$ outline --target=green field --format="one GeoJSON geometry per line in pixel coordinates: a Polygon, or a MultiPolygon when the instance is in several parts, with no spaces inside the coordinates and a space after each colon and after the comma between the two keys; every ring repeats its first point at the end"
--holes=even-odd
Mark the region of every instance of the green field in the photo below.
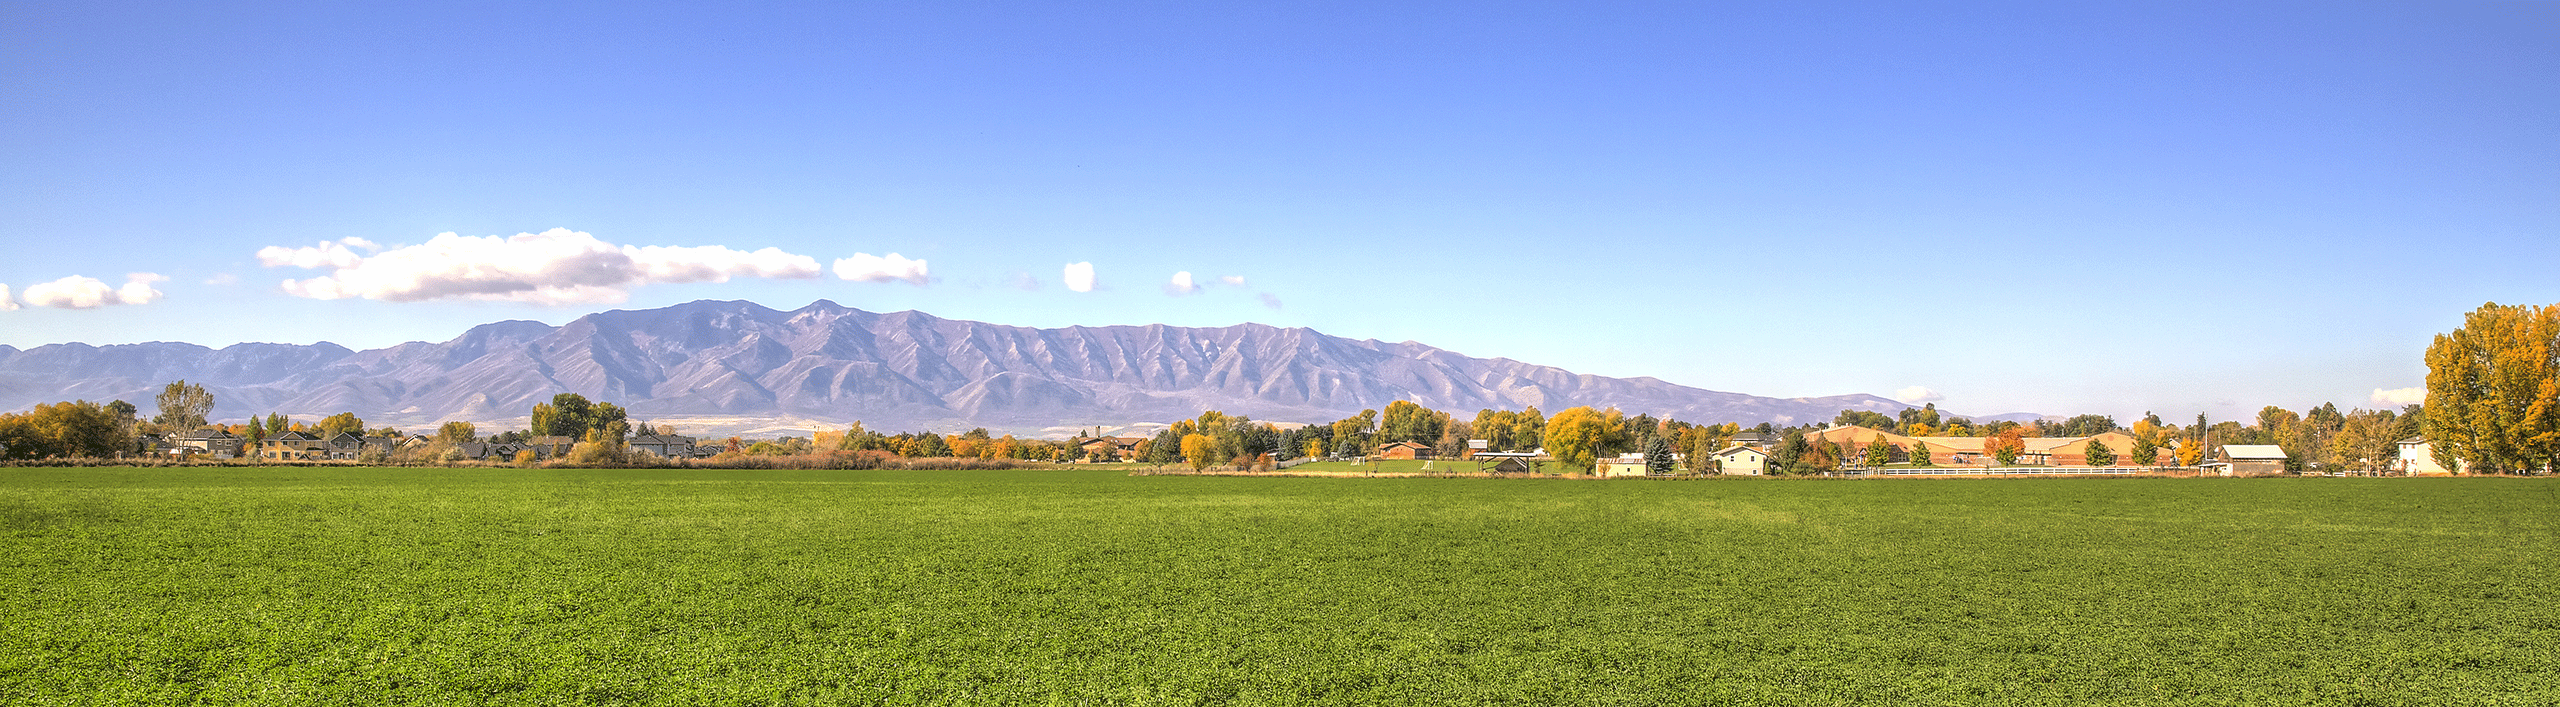
{"type": "Polygon", "coordinates": [[[1980,704],[2549,705],[2560,699],[2560,481],[2538,479],[1543,480],[1145,477],[1099,472],[297,469],[0,469],[0,704],[1980,704]]]}

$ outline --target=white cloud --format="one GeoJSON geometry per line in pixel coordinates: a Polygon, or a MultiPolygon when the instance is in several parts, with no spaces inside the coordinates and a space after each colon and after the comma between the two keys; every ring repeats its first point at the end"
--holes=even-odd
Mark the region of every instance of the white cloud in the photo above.
{"type": "Polygon", "coordinates": [[[278,246],[271,246],[260,249],[256,255],[264,267],[289,266],[306,269],[340,269],[356,267],[364,262],[364,256],[357,254],[350,246],[366,249],[368,253],[380,251],[379,246],[362,238],[351,237],[335,241],[323,241],[313,247],[290,249],[278,246]]]}
{"type": "Polygon", "coordinates": [[[1282,310],[1282,303],[1280,299],[1269,293],[1259,293],[1259,299],[1265,306],[1273,310],[1282,310]]]}
{"type": "Polygon", "coordinates": [[[1092,292],[1096,285],[1096,278],[1092,263],[1088,261],[1067,264],[1064,268],[1062,279],[1068,290],[1075,292],[1092,292]]]}
{"type": "MultiPolygon", "coordinates": [[[[152,273],[130,273],[124,286],[112,287],[97,279],[74,275],[51,282],[31,285],[25,289],[24,298],[27,304],[65,309],[88,309],[117,304],[137,305],[150,303],[163,297],[163,293],[151,287],[151,283],[165,281],[166,277],[152,273]]],[[[0,288],[0,295],[5,295],[5,290],[0,288]]]]}
{"type": "Polygon", "coordinates": [[[387,249],[356,237],[295,249],[268,246],[257,253],[262,265],[330,270],[329,275],[281,283],[288,294],[315,299],[360,298],[403,302],[450,298],[525,302],[539,304],[614,303],[626,300],[631,287],[662,283],[724,282],[733,277],[815,279],[821,272],[816,259],[771,248],[745,252],[720,246],[682,247],[612,245],[586,233],[557,228],[537,234],[523,233],[509,237],[468,237],[445,232],[419,245],[387,249]],[[378,254],[357,255],[355,248],[378,254]]]}
{"type": "Polygon", "coordinates": [[[2409,387],[2397,389],[2374,389],[2370,401],[2377,406],[2386,407],[2397,407],[2412,404],[2424,404],[2426,396],[2425,387],[2409,387]]]}
{"type": "Polygon", "coordinates": [[[221,286],[227,286],[239,283],[239,279],[235,274],[229,273],[218,273],[205,280],[203,284],[221,286]]]}
{"type": "Polygon", "coordinates": [[[884,257],[859,252],[849,258],[836,260],[833,265],[833,271],[840,279],[867,282],[886,282],[894,280],[901,280],[920,287],[929,283],[927,261],[920,259],[908,259],[897,253],[891,253],[884,257]]]}
{"type": "Polygon", "coordinates": [[[1219,281],[1229,286],[1236,287],[1243,287],[1247,284],[1245,278],[1241,276],[1230,275],[1219,278],[1219,281]]]}
{"type": "Polygon", "coordinates": [[[15,311],[21,308],[10,296],[10,288],[5,284],[0,284],[0,311],[15,311]]]}
{"type": "Polygon", "coordinates": [[[1912,386],[1896,390],[1893,397],[1902,402],[1915,405],[1932,402],[1943,401],[1945,396],[1932,389],[1922,386],[1912,386]]]}
{"type": "Polygon", "coordinates": [[[1192,274],[1187,271],[1178,271],[1164,286],[1165,292],[1170,295],[1179,296],[1194,294],[1201,291],[1202,287],[1194,281],[1192,274]]]}
{"type": "Polygon", "coordinates": [[[1028,272],[1016,271],[1009,276],[1006,282],[1007,286],[1026,291],[1037,291],[1041,289],[1042,285],[1041,281],[1028,272]]]}

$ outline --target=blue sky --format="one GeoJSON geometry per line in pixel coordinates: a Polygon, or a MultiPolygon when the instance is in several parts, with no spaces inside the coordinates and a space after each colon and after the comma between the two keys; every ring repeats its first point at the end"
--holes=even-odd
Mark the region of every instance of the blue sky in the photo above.
{"type": "Polygon", "coordinates": [[[2560,3],[1451,3],[929,3],[757,6],[620,3],[575,7],[16,3],[0,9],[0,283],[11,288],[0,343],[332,341],[358,348],[453,337],[472,324],[732,298],[790,310],[813,300],[1027,326],[1266,323],[1779,397],[1929,389],[1951,411],[2235,416],[2264,405],[2370,407],[2372,392],[2423,384],[2422,348],[2478,304],[2560,301],[2560,3]],[[545,242],[621,263],[548,295],[400,275],[433,270],[483,240],[559,230],[545,242]],[[849,281],[834,265],[859,253],[925,261],[923,278],[906,269],[849,281]],[[1093,291],[1067,288],[1067,264],[1091,263],[1093,291]],[[1168,290],[1175,272],[1191,272],[1197,293],[1168,290]]]}

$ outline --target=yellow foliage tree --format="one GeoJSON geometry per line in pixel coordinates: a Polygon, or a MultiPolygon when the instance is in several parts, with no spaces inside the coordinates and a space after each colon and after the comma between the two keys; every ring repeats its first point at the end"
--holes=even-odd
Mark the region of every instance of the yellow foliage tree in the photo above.
{"type": "Polygon", "coordinates": [[[1611,421],[1598,410],[1585,406],[1558,412],[1546,422],[1543,432],[1545,446],[1551,456],[1572,473],[1586,472],[1593,468],[1599,448],[1609,439],[1611,421]]]}
{"type": "Polygon", "coordinates": [[[1215,458],[1214,441],[1209,437],[1195,432],[1182,437],[1182,451],[1185,458],[1195,471],[1205,469],[1215,458]]]}
{"type": "Polygon", "coordinates": [[[2506,306],[2488,303],[2467,315],[2463,326],[2450,333],[2437,336],[2426,351],[2427,375],[2426,430],[2438,462],[2448,468],[2463,464],[2476,471],[2542,470],[2560,461],[2560,362],[2554,359],[2560,347],[2560,306],[2506,306]]]}

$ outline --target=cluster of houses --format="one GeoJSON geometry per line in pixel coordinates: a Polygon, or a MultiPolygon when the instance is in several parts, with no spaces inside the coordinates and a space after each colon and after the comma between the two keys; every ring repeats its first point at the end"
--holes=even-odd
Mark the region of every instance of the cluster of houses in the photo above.
{"type": "MultiPolygon", "coordinates": [[[[142,448],[148,454],[180,458],[241,459],[272,461],[358,460],[385,457],[404,451],[424,449],[436,443],[432,437],[417,434],[404,437],[366,436],[348,431],[326,436],[294,429],[257,440],[253,449],[249,439],[210,426],[170,437],[143,435],[142,448]]],[[[478,461],[514,461],[529,450],[537,461],[567,456],[578,440],[567,436],[538,436],[517,442],[464,442],[451,445],[462,459],[478,461]]],[[[720,445],[696,445],[694,438],[678,435],[654,434],[631,437],[626,444],[629,451],[667,458],[700,458],[716,455],[725,448],[720,445]]]]}
{"type": "MultiPolygon", "coordinates": [[[[1936,436],[1916,437],[1855,425],[1836,425],[1808,434],[1808,440],[1829,441],[1854,461],[1879,438],[1893,449],[1891,464],[1910,464],[1924,453],[1931,467],[1983,467],[1998,464],[1985,445],[1993,438],[1936,436]]],[[[2094,442],[2113,454],[2106,467],[2130,466],[2136,441],[2130,434],[2112,431],[2093,435],[2070,437],[2024,438],[2014,464],[2043,467],[2096,468],[2088,457],[2089,446],[2094,442]]],[[[1746,430],[1710,457],[1710,464],[1697,467],[1728,475],[1763,475],[1770,472],[1779,437],[1746,430]]],[[[2258,476],[2284,473],[2288,455],[2277,445],[2222,445],[2215,457],[2202,465],[2210,473],[2226,476],[2258,476]]],[[[2399,441],[2399,456],[2388,464],[2391,471],[2411,475],[2447,475],[2460,470],[2448,470],[2433,460],[2431,447],[2422,436],[2399,441]]],[[[1081,443],[1087,455],[1118,459],[1135,458],[1141,437],[1099,437],[1081,443]]],[[[1391,460],[1435,459],[1439,452],[1426,443],[1406,441],[1381,444],[1371,458],[1391,460]]],[[[1649,473],[1640,454],[1596,460],[1594,472],[1604,476],[1640,476],[1649,473]]],[[[1503,469],[1525,470],[1528,459],[1544,457],[1542,452],[1494,453],[1471,450],[1463,456],[1508,466],[1503,469]]],[[[2179,441],[2173,440],[2157,450],[2159,462],[2172,464],[2179,441]]]]}

